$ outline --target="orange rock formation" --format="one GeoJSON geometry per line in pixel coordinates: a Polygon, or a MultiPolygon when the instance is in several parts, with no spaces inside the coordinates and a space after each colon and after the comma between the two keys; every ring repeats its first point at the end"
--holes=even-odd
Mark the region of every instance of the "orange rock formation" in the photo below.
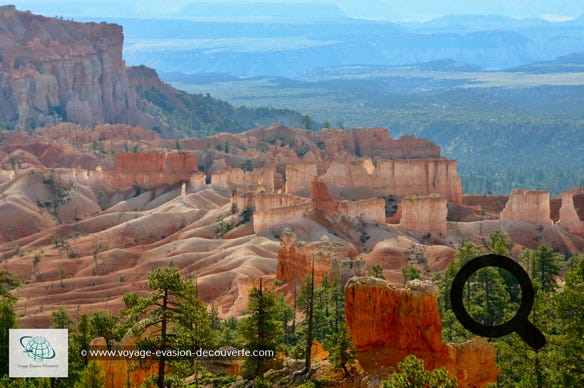
{"type": "Polygon", "coordinates": [[[371,189],[385,195],[403,196],[410,195],[418,195],[439,194],[447,198],[449,202],[462,204],[462,185],[456,169],[456,161],[444,159],[396,160],[379,160],[375,165],[369,158],[360,161],[342,162],[333,162],[325,174],[321,177],[325,182],[341,186],[363,187],[371,189]]]}
{"type": "Polygon", "coordinates": [[[370,221],[380,223],[385,223],[385,200],[378,198],[355,201],[335,201],[330,194],[328,190],[327,184],[315,176],[313,179],[311,187],[311,197],[314,210],[318,211],[326,215],[336,215],[345,217],[351,219],[356,219],[370,221]]]}
{"type": "Polygon", "coordinates": [[[137,123],[140,115],[136,107],[137,96],[135,90],[130,88],[122,57],[123,35],[121,26],[107,23],[83,23],[43,17],[27,12],[19,12],[12,6],[3,6],[0,13],[3,29],[0,47],[2,57],[0,77],[2,86],[0,115],[3,121],[15,122],[18,127],[33,126],[65,120],[88,124],[94,122],[122,122],[126,117],[137,123]]]}
{"type": "MultiPolygon", "coordinates": [[[[96,361],[102,368],[105,374],[104,385],[105,388],[116,388],[126,386],[140,386],[146,377],[157,373],[158,368],[158,364],[154,362],[147,368],[141,367],[136,367],[138,361],[129,359],[99,358],[93,359],[89,358],[89,361],[96,361]]],[[[113,345],[113,349],[136,349],[136,339],[125,337],[118,343],[113,345]]],[[[103,350],[107,349],[107,341],[102,337],[91,340],[90,348],[103,350]]]]}
{"type": "Polygon", "coordinates": [[[205,174],[198,172],[195,156],[191,153],[182,151],[169,153],[159,152],[116,154],[113,170],[85,170],[59,169],[55,170],[55,176],[61,183],[68,184],[80,183],[86,185],[102,184],[116,191],[124,191],[133,189],[137,187],[144,189],[154,188],[159,186],[186,183],[192,188],[202,187],[205,183],[205,174]]]}
{"type": "Polygon", "coordinates": [[[307,274],[311,273],[313,257],[314,258],[315,272],[314,278],[316,283],[320,284],[325,277],[331,280],[336,277],[343,285],[351,276],[359,276],[365,273],[365,261],[357,259],[349,259],[347,246],[341,243],[336,243],[326,240],[311,242],[299,242],[295,233],[285,230],[281,237],[281,243],[278,255],[278,262],[276,272],[276,278],[282,282],[297,285],[301,284],[307,274]]]}
{"type": "Polygon", "coordinates": [[[550,217],[550,203],[549,192],[537,190],[513,190],[505,207],[500,214],[501,221],[527,221],[537,225],[545,226],[553,223],[550,217]]]}
{"type": "Polygon", "coordinates": [[[440,157],[440,147],[426,139],[418,139],[413,136],[404,136],[397,140],[391,138],[387,129],[383,128],[355,128],[344,130],[337,129],[323,130],[318,132],[319,138],[327,152],[331,155],[341,154],[361,156],[367,156],[375,158],[392,159],[432,159],[440,157]]]}
{"type": "Polygon", "coordinates": [[[580,188],[578,189],[566,191],[562,193],[562,200],[561,207],[559,211],[559,223],[562,228],[573,234],[584,237],[584,221],[580,219],[577,211],[574,205],[574,198],[575,194],[584,194],[584,188],[580,188]]]}
{"type": "Polygon", "coordinates": [[[424,196],[420,197],[414,196],[410,196],[403,199],[402,204],[402,214],[400,222],[401,226],[411,231],[424,235],[430,233],[435,233],[445,238],[447,234],[447,215],[448,211],[446,198],[436,195],[433,196],[424,196]]]}
{"type": "Polygon", "coordinates": [[[232,189],[234,188],[241,187],[249,189],[270,192],[274,191],[274,168],[259,168],[252,171],[244,171],[241,167],[227,170],[211,174],[211,183],[220,187],[232,189]]]}
{"type": "Polygon", "coordinates": [[[431,282],[415,280],[408,283],[405,288],[400,288],[384,280],[368,277],[350,278],[345,288],[345,312],[353,343],[357,349],[357,358],[367,373],[375,373],[380,371],[380,366],[393,368],[409,354],[413,354],[425,360],[425,366],[428,370],[445,367],[451,375],[456,376],[460,387],[483,387],[495,381],[500,372],[496,365],[496,355],[493,345],[482,339],[476,339],[463,344],[452,345],[442,343],[441,334],[441,324],[435,290],[431,282]]]}

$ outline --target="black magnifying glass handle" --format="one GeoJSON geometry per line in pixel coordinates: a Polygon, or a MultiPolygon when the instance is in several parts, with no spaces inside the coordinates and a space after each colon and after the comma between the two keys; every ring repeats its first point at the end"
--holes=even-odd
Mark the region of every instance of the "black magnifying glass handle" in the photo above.
{"type": "Polygon", "coordinates": [[[523,320],[520,326],[515,330],[526,343],[533,349],[538,350],[543,347],[546,343],[546,338],[539,329],[528,320],[523,320]]]}

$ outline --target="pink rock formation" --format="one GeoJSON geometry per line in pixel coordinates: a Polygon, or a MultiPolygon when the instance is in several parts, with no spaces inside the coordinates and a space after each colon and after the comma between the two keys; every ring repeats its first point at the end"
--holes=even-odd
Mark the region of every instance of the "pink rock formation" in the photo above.
{"type": "Polygon", "coordinates": [[[315,273],[314,277],[316,284],[320,284],[325,277],[331,280],[335,277],[343,284],[352,276],[359,276],[365,273],[365,261],[349,259],[347,246],[341,243],[335,243],[327,240],[323,240],[311,242],[299,242],[295,233],[286,230],[281,237],[281,243],[278,255],[278,263],[276,271],[276,278],[282,282],[297,286],[301,284],[304,279],[312,270],[312,261],[314,257],[315,273]]]}
{"type": "Polygon", "coordinates": [[[331,155],[342,154],[361,156],[367,156],[375,158],[394,159],[421,159],[430,158],[432,159],[440,157],[440,147],[433,143],[425,139],[418,139],[413,136],[404,136],[397,140],[391,139],[388,130],[384,128],[356,128],[343,130],[337,129],[323,130],[318,132],[319,139],[324,145],[327,153],[331,155]]]}
{"type": "Polygon", "coordinates": [[[285,193],[293,193],[299,190],[310,187],[313,177],[317,175],[317,164],[314,162],[300,162],[302,163],[286,164],[285,189],[285,193]]]}
{"type": "Polygon", "coordinates": [[[550,217],[550,203],[549,192],[536,190],[512,190],[508,201],[500,215],[500,221],[527,221],[537,225],[546,226],[553,223],[550,217]]]}
{"type": "Polygon", "coordinates": [[[3,57],[0,74],[2,89],[0,100],[0,115],[4,121],[14,121],[18,127],[35,126],[62,120],[68,120],[88,124],[94,122],[122,122],[128,118],[137,122],[139,114],[136,105],[136,91],[130,88],[122,56],[123,36],[121,26],[107,23],[83,23],[43,17],[27,12],[19,12],[12,6],[4,6],[0,13],[3,28],[1,33],[0,48],[3,57]]]}
{"type": "Polygon", "coordinates": [[[224,171],[213,173],[211,176],[211,183],[220,187],[232,189],[240,187],[255,190],[260,190],[268,192],[274,192],[274,168],[257,168],[252,171],[245,171],[240,168],[235,168],[224,171]]]}
{"type": "Polygon", "coordinates": [[[421,196],[423,197],[412,196],[404,198],[402,202],[402,214],[400,222],[401,226],[406,229],[422,235],[433,233],[440,235],[442,237],[446,237],[447,233],[447,215],[448,211],[446,198],[436,195],[432,196],[421,196]]]}
{"type": "Polygon", "coordinates": [[[353,201],[335,201],[330,194],[328,190],[327,184],[315,176],[313,179],[311,187],[311,197],[314,210],[318,211],[325,215],[337,215],[352,219],[371,221],[379,223],[385,223],[385,202],[382,198],[377,198],[365,200],[353,201]]]}
{"type": "Polygon", "coordinates": [[[116,191],[124,191],[139,187],[146,189],[154,188],[159,186],[186,183],[191,187],[200,187],[204,185],[205,174],[198,172],[195,156],[191,153],[182,151],[167,153],[160,152],[115,154],[114,170],[80,170],[60,169],[55,171],[55,177],[64,184],[78,183],[88,185],[102,184],[116,191]]]}
{"type": "Polygon", "coordinates": [[[300,205],[306,205],[310,202],[308,199],[286,194],[266,193],[262,193],[244,192],[244,193],[236,195],[235,200],[236,207],[240,211],[246,208],[251,207],[256,212],[265,212],[274,209],[300,205]]]}
{"type": "Polygon", "coordinates": [[[333,162],[328,170],[321,178],[327,183],[342,186],[363,187],[371,189],[385,195],[403,196],[410,195],[418,195],[439,194],[447,198],[449,202],[462,204],[462,185],[456,169],[456,161],[443,159],[397,160],[379,160],[375,166],[369,158],[361,161],[343,162],[333,162]]]}
{"type": "Polygon", "coordinates": [[[400,288],[384,280],[368,277],[349,279],[345,288],[345,306],[346,320],[350,330],[352,341],[357,350],[357,358],[367,373],[375,374],[382,367],[394,368],[410,353],[424,360],[425,367],[429,370],[444,367],[448,370],[449,374],[457,377],[459,386],[464,387],[483,387],[495,381],[500,372],[496,365],[496,354],[493,345],[484,340],[475,340],[462,344],[453,345],[441,343],[441,324],[435,290],[431,282],[417,280],[409,282],[405,288],[400,288]]]}
{"type": "Polygon", "coordinates": [[[562,193],[562,200],[561,207],[559,211],[559,225],[570,233],[575,234],[584,238],[584,221],[580,219],[577,211],[574,205],[574,194],[584,194],[584,188],[577,189],[566,191],[562,193]]]}
{"type": "Polygon", "coordinates": [[[271,228],[275,226],[280,225],[298,222],[304,220],[305,215],[312,210],[312,206],[309,202],[305,204],[301,204],[289,206],[288,207],[276,208],[264,211],[256,211],[253,215],[253,225],[255,233],[257,233],[271,228]]]}

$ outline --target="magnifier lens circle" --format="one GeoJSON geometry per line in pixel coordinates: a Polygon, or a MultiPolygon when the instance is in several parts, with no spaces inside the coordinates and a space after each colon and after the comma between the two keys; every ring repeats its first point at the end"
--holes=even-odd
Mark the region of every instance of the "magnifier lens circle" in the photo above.
{"type": "Polygon", "coordinates": [[[514,331],[526,321],[532,308],[534,300],[534,292],[528,275],[525,271],[518,263],[507,257],[493,254],[489,254],[475,258],[464,265],[455,277],[450,293],[452,309],[458,319],[465,328],[478,335],[493,338],[504,336],[514,331]],[[468,313],[463,304],[463,293],[465,284],[471,275],[480,269],[487,267],[496,267],[505,269],[513,275],[516,279],[521,288],[521,303],[515,316],[505,323],[498,325],[485,325],[478,322],[472,317],[468,313]]]}
{"type": "Polygon", "coordinates": [[[503,324],[510,321],[518,312],[521,301],[521,292],[520,287],[515,277],[510,272],[505,269],[492,267],[486,267],[477,270],[465,281],[463,303],[465,309],[474,320],[486,326],[495,326],[503,324]]]}

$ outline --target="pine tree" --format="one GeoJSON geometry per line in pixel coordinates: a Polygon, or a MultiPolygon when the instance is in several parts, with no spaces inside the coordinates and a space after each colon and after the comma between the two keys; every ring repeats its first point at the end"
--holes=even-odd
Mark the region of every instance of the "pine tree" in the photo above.
{"type": "MultiPolygon", "coordinates": [[[[193,349],[199,346],[210,348],[212,344],[212,339],[209,318],[204,305],[196,298],[196,289],[192,282],[183,278],[179,270],[172,267],[158,268],[149,276],[145,287],[151,291],[151,295],[147,297],[139,297],[135,293],[129,294],[124,297],[127,308],[124,312],[133,324],[130,333],[135,336],[140,336],[146,332],[151,335],[139,339],[138,346],[143,349],[153,349],[172,350],[193,349]]],[[[156,376],[152,376],[159,388],[166,387],[166,364],[171,363],[180,363],[180,361],[172,360],[163,352],[156,360],[158,364],[158,372],[156,376]]]]}
{"type": "Polygon", "coordinates": [[[17,323],[15,309],[15,304],[17,299],[10,291],[21,284],[11,273],[2,270],[0,273],[0,376],[8,374],[9,354],[9,330],[17,327],[17,323]]]}
{"type": "Polygon", "coordinates": [[[79,377],[79,380],[75,383],[74,388],[103,388],[105,385],[105,375],[99,363],[92,361],[84,368],[79,377]]]}
{"type": "Polygon", "coordinates": [[[564,290],[558,297],[557,312],[560,319],[560,337],[561,343],[560,352],[562,360],[560,364],[562,369],[562,378],[564,386],[584,386],[584,273],[584,258],[580,258],[578,263],[566,274],[564,290]]]}
{"type": "MultiPolygon", "coordinates": [[[[273,291],[264,291],[261,279],[259,288],[254,287],[249,292],[248,316],[241,320],[239,324],[239,331],[244,347],[251,352],[270,350],[275,352],[283,336],[283,332],[278,317],[278,308],[277,297],[273,291]]],[[[262,377],[266,370],[267,364],[267,358],[254,355],[245,358],[243,367],[245,376],[250,378],[262,377]]]]}

